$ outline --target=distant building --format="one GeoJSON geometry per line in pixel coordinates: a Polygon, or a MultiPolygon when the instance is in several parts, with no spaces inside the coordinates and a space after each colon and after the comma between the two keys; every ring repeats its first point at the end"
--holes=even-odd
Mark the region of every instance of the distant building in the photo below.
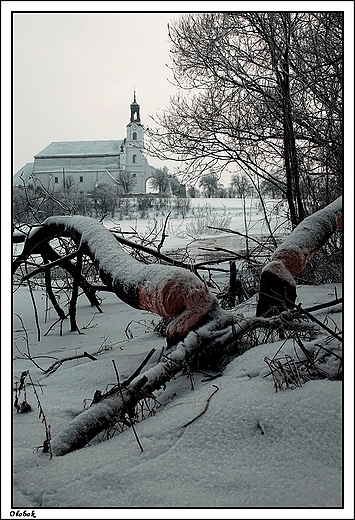
{"type": "Polygon", "coordinates": [[[13,179],[14,185],[32,184],[33,186],[42,185],[47,189],[53,191],[76,183],[81,191],[90,191],[97,185],[103,183],[118,186],[118,179],[123,175],[134,181],[130,193],[146,193],[147,181],[157,168],[150,166],[144,155],[144,130],[140,117],[140,107],[136,100],[136,95],[134,91],[134,99],[130,107],[130,121],[126,128],[126,137],[121,140],[75,141],[53,142],[34,156],[34,163],[28,163],[15,174],[13,179]]]}

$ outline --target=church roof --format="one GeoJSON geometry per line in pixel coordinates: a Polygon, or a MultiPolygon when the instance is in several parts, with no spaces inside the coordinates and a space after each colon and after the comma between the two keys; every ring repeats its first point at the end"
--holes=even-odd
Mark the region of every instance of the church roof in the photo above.
{"type": "Polygon", "coordinates": [[[99,141],[71,141],[53,142],[50,144],[40,152],[33,157],[37,158],[64,157],[72,157],[95,156],[102,156],[119,155],[121,143],[122,145],[124,140],[101,140],[99,141]]]}

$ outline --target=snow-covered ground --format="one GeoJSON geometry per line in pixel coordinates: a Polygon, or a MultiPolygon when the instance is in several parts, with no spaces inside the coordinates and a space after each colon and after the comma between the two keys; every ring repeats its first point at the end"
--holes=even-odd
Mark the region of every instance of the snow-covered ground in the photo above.
{"type": "MultiPolygon", "coordinates": [[[[94,442],[81,450],[51,459],[39,449],[45,438],[44,424],[39,417],[36,397],[26,376],[27,400],[33,410],[28,413],[13,412],[13,501],[11,510],[11,476],[7,470],[6,492],[2,497],[2,518],[12,518],[17,510],[35,511],[36,518],[351,518],[343,508],[344,488],[347,508],[353,497],[351,487],[353,475],[346,474],[343,490],[343,386],[340,381],[310,380],[297,389],[276,392],[264,357],[295,355],[295,343],[290,340],[259,345],[232,361],[221,376],[211,381],[204,374],[194,373],[194,391],[188,375],[180,375],[155,394],[159,402],[135,427],[143,450],[139,446],[131,428],[102,442],[94,442]],[[209,405],[205,413],[188,426],[182,427],[203,411],[210,397],[209,405]]],[[[71,332],[69,324],[65,322],[61,336],[58,324],[51,328],[56,319],[55,311],[45,312],[46,298],[42,288],[34,291],[41,331],[39,342],[29,292],[22,287],[13,294],[13,362],[12,387],[20,380],[21,373],[29,369],[53,437],[89,404],[96,390],[103,391],[116,381],[113,359],[123,380],[133,372],[152,348],[157,349],[148,366],[156,362],[166,342],[152,331],[158,320],[154,315],[133,309],[108,293],[103,293],[102,314],[97,313],[82,296],[78,308],[78,324],[82,334],[71,332]],[[86,357],[65,362],[51,375],[45,376],[26,357],[28,343],[32,358],[44,369],[59,359],[87,353],[95,355],[96,362],[86,357]]],[[[298,299],[304,307],[326,302],[343,295],[341,283],[321,286],[303,286],[298,288],[298,299]]],[[[342,330],[341,306],[315,312],[318,319],[327,319],[328,326],[342,330]]],[[[230,228],[244,232],[244,216],[233,207],[230,228]]],[[[167,249],[184,245],[188,239],[171,233],[166,244],[167,249]]],[[[246,316],[255,313],[255,298],[241,310],[246,316]]],[[[147,222],[135,223],[143,233],[147,222]]],[[[254,209],[251,221],[256,222],[260,216],[254,209]]],[[[14,392],[7,403],[6,410],[13,404],[14,392]]],[[[121,221],[121,229],[129,229],[127,222],[121,221]]],[[[325,339],[323,330],[317,340],[322,343],[325,339]]],[[[254,227],[256,233],[263,233],[259,224],[254,227]]],[[[184,221],[172,223],[182,227],[184,221]]],[[[6,448],[9,456],[11,449],[9,443],[6,448]]]]}

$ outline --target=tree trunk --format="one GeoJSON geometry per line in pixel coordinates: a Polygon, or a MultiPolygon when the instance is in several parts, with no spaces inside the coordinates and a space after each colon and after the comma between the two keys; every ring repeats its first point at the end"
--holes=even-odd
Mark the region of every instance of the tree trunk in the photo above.
{"type": "Polygon", "coordinates": [[[286,193],[290,214],[290,218],[293,228],[297,226],[306,216],[300,190],[300,177],[296,143],[294,132],[294,125],[291,100],[290,75],[290,59],[289,55],[291,46],[291,18],[290,13],[282,13],[282,19],[283,31],[282,52],[278,46],[276,40],[269,36],[267,38],[273,58],[275,72],[281,95],[282,118],[283,134],[283,151],[287,186],[286,193]],[[280,56],[277,54],[281,52],[280,56]]]}
{"type": "MultiPolygon", "coordinates": [[[[268,341],[270,332],[290,327],[304,330],[304,325],[282,317],[271,319],[260,317],[245,318],[234,316],[220,308],[215,297],[209,292],[205,284],[194,274],[183,268],[157,264],[141,264],[124,251],[111,232],[94,219],[79,216],[65,217],[49,217],[41,226],[31,230],[25,242],[22,255],[16,260],[16,267],[25,261],[30,254],[39,253],[51,239],[60,236],[71,236],[81,254],[87,254],[96,265],[103,281],[121,299],[133,307],[154,312],[165,318],[171,318],[167,331],[168,339],[174,338],[174,348],[165,355],[164,359],[140,375],[136,375],[139,370],[114,394],[102,396],[100,391],[95,392],[95,398],[90,408],[79,415],[51,440],[44,443],[44,451],[49,451],[55,455],[62,455],[81,448],[103,431],[120,421],[126,422],[125,413],[131,413],[139,401],[161,387],[175,375],[185,369],[209,369],[221,371],[231,356],[240,355],[263,341],[251,332],[257,329],[266,329],[268,341]],[[183,337],[184,341],[177,341],[178,336],[183,337]]],[[[338,206],[333,210],[339,212],[338,206]]]]}
{"type": "MultiPolygon", "coordinates": [[[[158,363],[133,379],[129,385],[120,387],[115,394],[94,401],[90,407],[75,418],[59,433],[53,437],[50,448],[53,455],[60,456],[83,447],[101,432],[112,427],[115,423],[126,420],[125,415],[128,409],[132,417],[134,408],[140,400],[157,390],[184,369],[206,368],[220,370],[219,363],[225,363],[225,358],[231,355],[240,355],[258,344],[247,339],[246,335],[259,328],[278,331],[284,326],[305,331],[304,324],[292,321],[284,322],[279,318],[271,320],[260,317],[254,317],[247,319],[235,317],[217,307],[209,316],[207,323],[195,331],[190,332],[183,342],[179,342],[171,353],[166,356],[164,361],[158,363]]],[[[96,391],[95,395],[102,396],[101,391],[96,391]]],[[[49,446],[45,445],[44,451],[49,451],[49,446]]],[[[313,328],[307,324],[308,331],[313,328]]]]}
{"type": "Polygon", "coordinates": [[[210,293],[205,283],[198,278],[194,273],[179,267],[157,264],[143,264],[133,258],[124,251],[110,231],[94,219],[80,216],[58,216],[47,218],[42,225],[32,229],[25,242],[22,254],[16,259],[15,270],[31,254],[40,252],[50,240],[59,236],[70,236],[82,252],[90,257],[98,269],[101,278],[105,285],[126,303],[135,308],[149,311],[171,320],[167,328],[167,338],[182,338],[202,322],[211,309],[218,307],[217,299],[210,293]]]}
{"type": "Polygon", "coordinates": [[[286,308],[291,307],[296,299],[296,283],[293,277],[302,272],[306,265],[316,253],[328,240],[335,231],[342,226],[342,197],[340,197],[331,204],[303,220],[274,252],[270,263],[266,265],[261,275],[259,298],[256,314],[257,316],[274,314],[278,314],[286,308]]]}

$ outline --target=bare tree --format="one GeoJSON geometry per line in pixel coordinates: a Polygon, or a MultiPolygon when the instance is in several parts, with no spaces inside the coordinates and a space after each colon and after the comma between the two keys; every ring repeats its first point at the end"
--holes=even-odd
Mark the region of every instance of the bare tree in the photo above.
{"type": "Polygon", "coordinates": [[[218,184],[219,178],[217,174],[212,170],[211,171],[202,175],[200,179],[199,184],[204,190],[207,197],[210,198],[217,195],[216,194],[218,189],[218,184]]]}
{"type": "Polygon", "coordinates": [[[132,192],[133,188],[136,186],[137,182],[136,178],[129,171],[121,170],[120,170],[116,178],[116,182],[118,186],[122,189],[123,194],[128,194],[132,192]]]}
{"type": "Polygon", "coordinates": [[[168,168],[166,167],[161,168],[157,168],[154,172],[152,176],[149,181],[150,187],[153,189],[158,190],[159,194],[166,194],[169,190],[169,181],[168,168]]]}
{"type": "Polygon", "coordinates": [[[233,174],[230,183],[231,188],[235,188],[237,196],[240,198],[245,197],[251,194],[252,190],[252,185],[246,175],[237,174],[233,174]]]}
{"type": "Polygon", "coordinates": [[[169,107],[154,119],[160,127],[150,130],[150,152],[163,159],[169,158],[186,164],[185,175],[189,181],[212,167],[217,171],[223,169],[229,164],[237,164],[241,171],[272,183],[287,200],[290,219],[294,228],[309,213],[329,202],[329,186],[333,187],[333,197],[341,194],[342,162],[342,96],[342,13],[235,13],[227,12],[182,15],[169,29],[174,78],[180,89],[179,93],[171,98],[169,107]],[[318,208],[314,207],[314,194],[320,202],[318,208]]]}
{"type": "Polygon", "coordinates": [[[101,217],[107,214],[113,217],[114,216],[117,203],[117,197],[118,195],[111,185],[105,183],[101,183],[96,185],[90,193],[92,199],[96,217],[101,217]]]}

